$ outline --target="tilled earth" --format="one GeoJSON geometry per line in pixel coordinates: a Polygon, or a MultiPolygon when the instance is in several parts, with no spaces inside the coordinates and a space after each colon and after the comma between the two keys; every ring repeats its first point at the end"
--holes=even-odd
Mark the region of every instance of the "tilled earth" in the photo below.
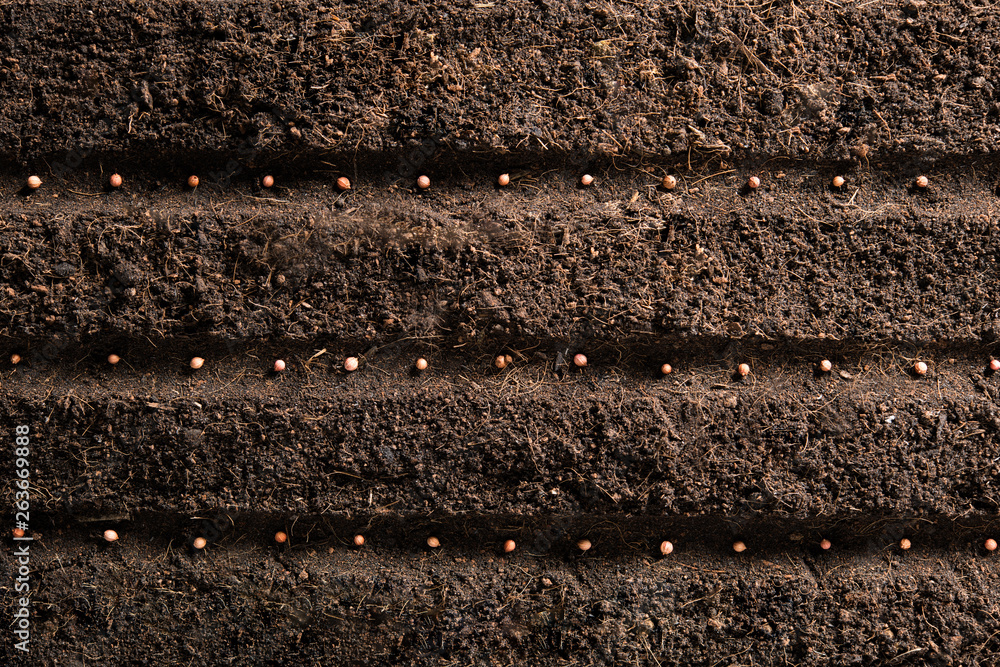
{"type": "MultiPolygon", "coordinates": [[[[30,429],[31,642],[25,655],[6,637],[2,655],[31,664],[391,664],[990,665],[1000,645],[1000,564],[984,543],[1000,536],[1000,377],[988,365],[1000,352],[1000,109],[996,10],[985,4],[448,3],[435,5],[213,2],[79,3],[68,0],[0,6],[0,352],[0,417],[13,454],[17,426],[30,429]]],[[[14,455],[3,488],[5,526],[17,522],[14,455]]],[[[15,558],[1,584],[7,609],[15,610],[15,558]]]]}

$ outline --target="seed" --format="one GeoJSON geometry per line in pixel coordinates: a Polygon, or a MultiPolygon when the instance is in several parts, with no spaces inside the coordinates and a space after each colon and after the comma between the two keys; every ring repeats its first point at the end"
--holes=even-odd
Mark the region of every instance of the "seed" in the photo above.
{"type": "Polygon", "coordinates": [[[190,362],[190,367],[195,370],[200,369],[203,365],[205,360],[200,357],[193,357],[190,362]]]}
{"type": "Polygon", "coordinates": [[[909,550],[910,549],[912,545],[910,540],[906,538],[901,539],[901,540],[899,545],[901,549],[905,550],[909,550]]]}
{"type": "Polygon", "coordinates": [[[673,546],[671,542],[667,541],[663,541],[660,546],[660,550],[661,554],[665,556],[670,554],[673,550],[673,546]]]}
{"type": "Polygon", "coordinates": [[[991,551],[995,551],[998,545],[995,539],[990,538],[985,541],[984,546],[986,550],[991,551]]]}
{"type": "Polygon", "coordinates": [[[663,375],[667,375],[671,373],[672,373],[672,366],[669,364],[663,364],[661,367],[661,372],[663,375]]]}
{"type": "Polygon", "coordinates": [[[346,371],[351,372],[357,370],[359,363],[357,357],[348,357],[344,363],[344,367],[346,371]]]}
{"type": "Polygon", "coordinates": [[[351,189],[351,184],[350,180],[346,177],[341,177],[337,178],[336,184],[339,190],[344,191],[351,189]]]}
{"type": "Polygon", "coordinates": [[[510,175],[505,173],[500,175],[498,179],[498,183],[501,187],[506,186],[510,183],[510,175]]]}
{"type": "Polygon", "coordinates": [[[840,175],[833,177],[832,184],[834,188],[841,188],[845,183],[845,179],[840,175]]]}
{"type": "Polygon", "coordinates": [[[594,181],[594,177],[588,174],[584,174],[580,179],[581,185],[586,186],[590,186],[594,181]]]}
{"type": "Polygon", "coordinates": [[[586,539],[582,539],[577,542],[577,546],[581,551],[585,552],[591,549],[592,545],[591,541],[586,539]]]}
{"type": "Polygon", "coordinates": [[[12,531],[13,535],[15,538],[19,538],[24,537],[25,533],[24,529],[18,528],[14,528],[12,531]]]}
{"type": "Polygon", "coordinates": [[[198,537],[194,539],[192,544],[195,549],[204,549],[207,545],[207,540],[202,537],[198,537]]]}
{"type": "Polygon", "coordinates": [[[927,363],[919,361],[914,364],[913,371],[918,375],[925,375],[928,370],[927,363]]]}
{"type": "Polygon", "coordinates": [[[996,372],[1000,372],[1000,360],[996,359],[991,359],[989,366],[990,370],[996,372]]]}
{"type": "Polygon", "coordinates": [[[750,371],[750,366],[745,363],[741,363],[738,367],[737,371],[740,376],[745,376],[749,375],[750,371]]]}
{"type": "Polygon", "coordinates": [[[114,365],[119,363],[120,359],[119,355],[114,354],[110,354],[107,359],[108,363],[114,365]]]}
{"type": "Polygon", "coordinates": [[[421,189],[428,189],[431,183],[429,178],[425,175],[421,175],[417,180],[417,186],[421,189]]]}
{"type": "Polygon", "coordinates": [[[440,547],[440,542],[438,538],[432,536],[427,538],[427,543],[428,547],[432,548],[436,548],[440,547]]]}
{"type": "Polygon", "coordinates": [[[503,547],[505,553],[510,553],[516,549],[516,543],[512,540],[505,540],[503,547]]]}
{"type": "Polygon", "coordinates": [[[744,542],[740,541],[736,541],[733,545],[734,552],[740,553],[744,552],[747,548],[744,542]]]}
{"type": "Polygon", "coordinates": [[[823,372],[830,372],[833,366],[831,361],[824,359],[819,363],[819,369],[823,372]]]}
{"type": "Polygon", "coordinates": [[[663,177],[662,184],[663,187],[668,190],[671,190],[675,188],[677,184],[677,179],[672,175],[668,174],[663,177]]]}
{"type": "Polygon", "coordinates": [[[415,366],[417,370],[421,371],[425,370],[428,366],[427,360],[423,358],[420,358],[416,360],[415,366]]]}
{"type": "Polygon", "coordinates": [[[502,369],[506,367],[508,363],[504,355],[500,355],[495,358],[494,364],[498,369],[502,369]]]}
{"type": "Polygon", "coordinates": [[[274,180],[273,176],[269,175],[265,175],[262,179],[262,186],[265,188],[270,188],[274,186],[274,180]]]}
{"type": "Polygon", "coordinates": [[[751,189],[757,189],[761,185],[761,181],[759,177],[755,176],[751,176],[747,182],[747,187],[751,189]]]}
{"type": "Polygon", "coordinates": [[[820,547],[824,550],[828,550],[832,547],[832,543],[827,539],[823,539],[820,543],[820,547]]]}
{"type": "Polygon", "coordinates": [[[364,535],[358,534],[353,537],[353,543],[356,547],[360,547],[365,544],[365,540],[364,535]]]}
{"type": "Polygon", "coordinates": [[[17,365],[21,360],[21,356],[15,353],[16,354],[12,354],[10,360],[12,364],[17,365]]]}
{"type": "Polygon", "coordinates": [[[122,176],[116,173],[111,175],[109,179],[109,183],[112,188],[120,188],[123,182],[122,176]]]}
{"type": "Polygon", "coordinates": [[[30,189],[34,190],[39,188],[42,184],[41,180],[38,176],[32,175],[27,180],[27,185],[30,189]]]}
{"type": "Polygon", "coordinates": [[[286,542],[288,538],[287,534],[283,531],[279,531],[275,533],[274,539],[277,543],[281,544],[286,542]]]}
{"type": "Polygon", "coordinates": [[[587,364],[587,357],[582,354],[576,354],[573,359],[574,364],[578,367],[585,367],[587,364]]]}
{"type": "Polygon", "coordinates": [[[197,175],[192,175],[187,179],[187,183],[190,188],[195,188],[199,186],[200,181],[197,175]]]}
{"type": "Polygon", "coordinates": [[[109,529],[104,531],[103,535],[104,539],[108,542],[112,542],[117,541],[119,536],[116,531],[109,529]]]}
{"type": "Polygon", "coordinates": [[[286,363],[283,360],[279,359],[274,362],[274,372],[280,372],[284,371],[286,367],[286,363]]]}
{"type": "Polygon", "coordinates": [[[922,175],[917,177],[915,181],[915,185],[919,188],[924,189],[929,186],[929,180],[926,176],[922,175]]]}

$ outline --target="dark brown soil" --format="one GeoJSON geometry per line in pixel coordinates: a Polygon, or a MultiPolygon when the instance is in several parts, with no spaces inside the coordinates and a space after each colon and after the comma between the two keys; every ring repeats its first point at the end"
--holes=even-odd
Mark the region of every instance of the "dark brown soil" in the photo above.
{"type": "MultiPolygon", "coordinates": [[[[0,7],[0,353],[0,422],[12,443],[17,425],[30,427],[31,653],[5,639],[3,657],[31,664],[993,665],[1000,566],[983,542],[1000,536],[1000,375],[987,367],[1000,352],[1000,114],[997,13],[987,5],[768,3],[762,5],[518,3],[316,5],[305,3],[65,2],[0,7]],[[673,191],[659,185],[668,172],[680,181],[673,191]]],[[[4,517],[14,525],[16,486],[3,484],[4,517]]],[[[0,584],[9,610],[19,600],[12,575],[0,584]]]]}
{"type": "Polygon", "coordinates": [[[812,161],[899,157],[921,161],[1000,149],[1000,101],[996,96],[1000,72],[995,41],[1000,15],[983,2],[877,4],[768,2],[759,4],[545,2],[413,4],[377,2],[329,7],[309,2],[154,2],[123,12],[120,2],[39,1],[3,7],[6,52],[1,72],[6,96],[0,142],[7,153],[28,161],[41,154],[92,147],[107,151],[326,152],[403,154],[433,138],[443,151],[488,157],[572,153],[582,158],[643,155],[700,159],[713,154],[755,155],[761,161],[785,154],[812,161]]]}

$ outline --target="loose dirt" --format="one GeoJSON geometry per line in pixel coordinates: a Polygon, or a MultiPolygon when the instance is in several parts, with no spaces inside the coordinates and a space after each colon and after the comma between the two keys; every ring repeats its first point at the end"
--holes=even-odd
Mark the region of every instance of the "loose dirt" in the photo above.
{"type": "MultiPolygon", "coordinates": [[[[26,657],[6,638],[2,655],[32,664],[635,664],[742,665],[993,664],[1000,566],[983,542],[1000,534],[1000,375],[987,367],[1000,352],[1000,208],[998,14],[987,4],[440,3],[436,5],[158,1],[135,7],[64,0],[0,7],[0,424],[12,444],[17,426],[30,427],[31,643],[26,657]]],[[[5,526],[14,526],[16,486],[3,485],[5,526]]],[[[0,583],[8,609],[18,600],[13,573],[0,583]]]]}

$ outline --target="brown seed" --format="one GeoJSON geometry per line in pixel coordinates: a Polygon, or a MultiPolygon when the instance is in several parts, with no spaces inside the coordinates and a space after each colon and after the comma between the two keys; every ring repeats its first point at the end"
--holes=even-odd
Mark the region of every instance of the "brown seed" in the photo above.
{"type": "Polygon", "coordinates": [[[441,544],[438,538],[432,536],[427,538],[427,543],[428,547],[433,548],[438,548],[441,544]]]}
{"type": "Polygon", "coordinates": [[[427,360],[423,358],[420,358],[416,360],[415,366],[417,370],[421,371],[425,370],[428,366],[427,360]]]}
{"type": "Polygon", "coordinates": [[[910,540],[906,538],[902,538],[899,544],[900,548],[904,550],[908,550],[910,549],[912,545],[910,540]]]}
{"type": "Polygon", "coordinates": [[[917,177],[915,181],[915,185],[919,188],[923,189],[929,187],[929,180],[926,176],[922,175],[917,177]]]}
{"type": "Polygon", "coordinates": [[[990,538],[985,541],[984,546],[986,550],[990,551],[994,551],[998,548],[997,540],[990,538]]]}
{"type": "Polygon", "coordinates": [[[287,534],[282,531],[275,532],[274,541],[281,544],[286,542],[288,538],[287,534]]]}
{"type": "Polygon", "coordinates": [[[282,372],[286,369],[286,364],[283,360],[279,359],[274,362],[273,368],[275,372],[282,372]]]}
{"type": "Polygon", "coordinates": [[[359,547],[363,546],[365,543],[365,538],[362,534],[358,534],[354,536],[353,541],[354,546],[359,547]]]}
{"type": "Polygon", "coordinates": [[[919,361],[914,364],[913,371],[918,375],[924,375],[928,372],[928,368],[926,362],[919,361]]]}
{"type": "Polygon", "coordinates": [[[265,175],[262,179],[262,186],[265,188],[270,188],[274,186],[275,181],[272,175],[265,175]]]}
{"type": "Polygon", "coordinates": [[[588,174],[584,174],[580,179],[581,185],[586,186],[590,186],[594,181],[594,177],[588,174]]]}
{"type": "Polygon", "coordinates": [[[207,540],[202,537],[198,537],[193,540],[192,546],[196,549],[204,549],[207,545],[207,540]]]}
{"type": "Polygon", "coordinates": [[[505,540],[503,547],[505,553],[509,553],[513,552],[516,548],[516,543],[512,540],[505,540]]]}
{"type": "Polygon", "coordinates": [[[824,550],[828,550],[832,547],[832,543],[827,539],[823,539],[820,543],[820,547],[824,550]]]}
{"type": "Polygon", "coordinates": [[[24,529],[18,528],[13,528],[12,533],[15,538],[19,538],[24,537],[25,533],[24,529]]]}
{"type": "Polygon", "coordinates": [[[504,355],[500,355],[495,358],[494,365],[499,369],[504,369],[508,363],[504,355]]]}
{"type": "Polygon", "coordinates": [[[15,353],[11,355],[10,359],[11,363],[15,365],[19,364],[21,360],[21,356],[15,353]]]}
{"type": "Polygon", "coordinates": [[[120,188],[123,182],[122,176],[116,173],[111,175],[109,179],[109,183],[112,188],[120,188]]]}
{"type": "Polygon", "coordinates": [[[117,541],[119,537],[116,531],[109,529],[104,531],[103,535],[104,539],[108,542],[112,542],[117,541]]]}
{"type": "Polygon", "coordinates": [[[114,365],[118,364],[120,360],[119,356],[115,354],[110,354],[107,359],[108,363],[114,365]]]}
{"type": "Polygon", "coordinates": [[[577,546],[580,550],[585,552],[592,548],[592,544],[590,540],[582,539],[577,542],[577,546]]]}
{"type": "Polygon", "coordinates": [[[747,548],[744,542],[740,541],[736,541],[733,545],[734,552],[740,553],[745,552],[747,548]]]}
{"type": "Polygon", "coordinates": [[[196,370],[201,368],[204,364],[204,359],[200,357],[193,357],[190,361],[190,367],[196,370]]]}
{"type": "Polygon", "coordinates": [[[428,176],[422,174],[417,180],[417,186],[421,189],[429,189],[431,182],[428,176]]]}
{"type": "Polygon", "coordinates": [[[351,189],[351,184],[350,180],[346,177],[341,177],[337,178],[336,184],[339,190],[346,191],[351,189]]]}
{"type": "Polygon", "coordinates": [[[187,179],[187,183],[190,188],[195,188],[199,186],[200,181],[197,175],[192,175],[187,179]]]}
{"type": "Polygon", "coordinates": [[[755,176],[751,176],[747,182],[747,187],[751,189],[756,189],[761,186],[761,181],[759,177],[755,176]]]}
{"type": "Polygon", "coordinates": [[[819,369],[823,372],[830,372],[833,366],[831,361],[824,359],[819,363],[819,369]]]}
{"type": "Polygon", "coordinates": [[[671,365],[666,363],[661,366],[661,372],[663,375],[667,375],[671,373],[673,369],[671,365]]]}
{"type": "Polygon", "coordinates": [[[587,357],[582,354],[576,354],[573,359],[574,364],[578,367],[585,367],[587,364],[587,357]]]}
{"type": "Polygon", "coordinates": [[[737,371],[740,376],[745,376],[749,375],[751,369],[749,365],[745,363],[741,363],[738,367],[737,371]]]}
{"type": "Polygon", "coordinates": [[[358,359],[355,357],[348,357],[344,363],[344,369],[349,372],[352,372],[357,370],[359,363],[358,359]]]}
{"type": "Polygon", "coordinates": [[[27,185],[30,189],[34,190],[39,188],[42,184],[41,180],[38,176],[32,175],[27,180],[27,185]]]}
{"type": "Polygon", "coordinates": [[[675,188],[677,184],[677,180],[675,176],[668,174],[663,177],[662,184],[663,187],[668,190],[671,190],[675,188]]]}
{"type": "Polygon", "coordinates": [[[839,188],[843,187],[846,181],[843,177],[838,175],[832,179],[832,184],[834,188],[839,188]]]}
{"type": "Polygon", "coordinates": [[[671,542],[667,541],[663,541],[660,546],[660,553],[665,556],[670,554],[673,550],[673,546],[671,542]]]}
{"type": "Polygon", "coordinates": [[[509,185],[510,181],[510,175],[505,173],[500,175],[498,179],[498,183],[501,187],[509,185]]]}
{"type": "Polygon", "coordinates": [[[1000,372],[1000,359],[991,359],[989,366],[990,370],[996,372],[1000,372]]]}

